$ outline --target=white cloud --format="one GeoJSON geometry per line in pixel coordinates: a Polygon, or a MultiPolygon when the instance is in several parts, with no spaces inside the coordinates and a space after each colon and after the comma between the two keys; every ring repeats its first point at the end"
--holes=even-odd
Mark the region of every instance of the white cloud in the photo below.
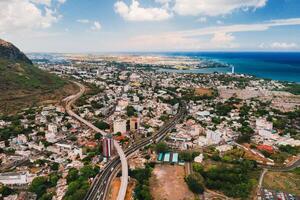
{"type": "Polygon", "coordinates": [[[132,2],[129,6],[125,3],[123,1],[119,1],[114,4],[115,10],[116,14],[117,13],[126,20],[129,21],[159,21],[168,19],[172,17],[172,13],[171,15],[166,8],[146,8],[140,7],[139,1],[137,0],[132,0],[132,2]]]}
{"type": "Polygon", "coordinates": [[[163,7],[168,9],[169,8],[169,4],[170,4],[172,0],[155,0],[155,2],[156,2],[163,5],[163,7]]]}
{"type": "Polygon", "coordinates": [[[199,17],[201,18],[197,19],[197,22],[199,22],[203,23],[207,22],[207,18],[205,17],[199,17]]]}
{"type": "Polygon", "coordinates": [[[94,31],[98,31],[101,30],[102,26],[100,22],[98,21],[93,21],[86,19],[77,19],[79,20],[75,20],[79,23],[85,24],[89,24],[91,25],[90,30],[94,31]]]}
{"type": "Polygon", "coordinates": [[[265,43],[261,43],[261,45],[260,43],[258,47],[261,49],[263,49],[267,48],[267,45],[265,43]]]}
{"type": "Polygon", "coordinates": [[[68,0],[56,0],[59,2],[57,3],[63,4],[68,0]]]}
{"type": "Polygon", "coordinates": [[[32,3],[44,5],[51,6],[53,2],[54,3],[57,2],[59,4],[63,4],[68,0],[30,0],[32,3]]]}
{"type": "Polygon", "coordinates": [[[0,3],[0,32],[7,32],[5,33],[23,30],[29,30],[33,29],[46,28],[50,27],[54,23],[58,21],[61,16],[59,15],[52,9],[48,5],[49,1],[45,0],[39,0],[39,2],[36,0],[34,4],[33,1],[25,0],[2,0],[0,3]],[[38,6],[37,3],[39,4],[42,3],[42,6],[38,6]]]}
{"type": "Polygon", "coordinates": [[[293,49],[298,47],[299,46],[295,43],[278,42],[277,42],[273,42],[270,46],[271,48],[278,49],[293,49]]]}
{"type": "Polygon", "coordinates": [[[237,44],[235,44],[232,42],[236,39],[235,38],[231,33],[225,33],[219,32],[214,34],[211,40],[211,44],[212,43],[214,47],[223,48],[230,48],[237,47],[237,44]]]}
{"type": "Polygon", "coordinates": [[[32,2],[37,4],[41,4],[49,6],[51,5],[52,0],[29,0],[32,2]]]}
{"type": "Polygon", "coordinates": [[[87,24],[91,22],[87,19],[78,19],[77,22],[80,23],[87,24]]]}
{"type": "Polygon", "coordinates": [[[100,22],[96,21],[95,21],[92,26],[91,29],[91,30],[96,31],[100,30],[102,26],[101,26],[100,22]]]}
{"type": "Polygon", "coordinates": [[[219,20],[217,20],[216,23],[220,25],[223,24],[223,21],[219,20]]]}
{"type": "MultiPolygon", "coordinates": [[[[235,41],[234,33],[245,32],[250,32],[265,31],[273,27],[281,26],[294,25],[300,25],[300,18],[294,18],[292,19],[283,19],[277,20],[267,21],[263,23],[249,24],[240,24],[225,26],[216,26],[203,28],[184,31],[171,32],[140,36],[132,38],[130,43],[132,48],[134,44],[136,46],[141,50],[142,49],[166,50],[179,49],[183,50],[206,49],[231,48],[236,48],[240,46],[235,41]],[[210,41],[205,40],[202,36],[212,36],[210,41]]],[[[289,49],[298,47],[293,43],[281,43],[273,45],[272,47],[289,49]]],[[[263,47],[267,46],[266,44],[262,44],[259,46],[263,47]]]]}
{"type": "Polygon", "coordinates": [[[174,9],[175,12],[181,15],[192,15],[196,16],[201,14],[202,15],[212,16],[225,15],[233,12],[233,11],[241,9],[245,11],[251,9],[255,9],[260,8],[265,6],[267,2],[267,0],[175,0],[175,4],[174,9]]]}

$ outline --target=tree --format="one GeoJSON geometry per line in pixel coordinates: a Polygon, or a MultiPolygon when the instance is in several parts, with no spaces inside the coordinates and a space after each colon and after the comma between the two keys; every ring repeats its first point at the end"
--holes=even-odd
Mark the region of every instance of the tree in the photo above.
{"type": "Polygon", "coordinates": [[[45,192],[46,194],[46,192],[48,185],[48,178],[43,176],[38,177],[34,178],[29,188],[30,191],[35,193],[39,197],[41,197],[45,192]]]}
{"type": "Polygon", "coordinates": [[[57,171],[59,168],[59,163],[53,162],[55,163],[52,163],[50,167],[52,169],[50,170],[57,171]]]}
{"type": "Polygon", "coordinates": [[[159,142],[161,143],[158,143],[155,147],[156,152],[159,153],[164,153],[169,151],[169,148],[167,144],[163,142],[159,142]]]}
{"type": "Polygon", "coordinates": [[[78,170],[74,168],[73,168],[71,169],[70,169],[66,178],[68,183],[69,183],[76,180],[78,177],[78,170]]]}
{"type": "Polygon", "coordinates": [[[42,195],[40,199],[39,197],[39,200],[52,200],[53,194],[54,193],[46,193],[42,195]]]}
{"type": "Polygon", "coordinates": [[[193,163],[192,165],[193,171],[198,173],[201,174],[204,172],[204,169],[202,165],[198,163],[193,163]]]}
{"type": "Polygon", "coordinates": [[[193,155],[192,152],[186,151],[182,151],[184,152],[180,152],[179,155],[179,159],[187,162],[192,162],[194,158],[193,159],[193,155]]]}
{"type": "Polygon", "coordinates": [[[6,186],[2,186],[0,189],[0,193],[2,196],[3,197],[9,196],[10,195],[14,193],[15,191],[12,189],[6,186]]]}
{"type": "Polygon", "coordinates": [[[97,133],[94,135],[94,139],[97,140],[101,139],[102,137],[103,136],[99,133],[97,133]]]}
{"type": "Polygon", "coordinates": [[[128,106],[127,105],[126,110],[128,117],[134,116],[136,111],[133,106],[128,106]]]}
{"type": "Polygon", "coordinates": [[[105,130],[110,128],[110,125],[105,122],[101,121],[99,121],[94,124],[97,128],[98,128],[102,130],[105,130]]]}
{"type": "Polygon", "coordinates": [[[91,165],[87,165],[85,166],[80,169],[80,175],[86,178],[90,178],[95,176],[96,174],[95,170],[94,169],[91,165]]]}
{"type": "Polygon", "coordinates": [[[204,191],[204,181],[203,177],[199,174],[198,173],[194,173],[189,175],[185,178],[185,180],[190,190],[194,193],[198,194],[202,194],[204,191]]]}

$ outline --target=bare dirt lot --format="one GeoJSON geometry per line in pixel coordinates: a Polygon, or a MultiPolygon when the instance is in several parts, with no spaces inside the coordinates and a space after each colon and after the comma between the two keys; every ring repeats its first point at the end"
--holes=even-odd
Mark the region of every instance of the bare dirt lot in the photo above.
{"type": "MultiPolygon", "coordinates": [[[[117,198],[120,186],[121,183],[120,178],[115,178],[112,183],[112,184],[109,195],[109,199],[112,200],[117,200],[117,198]]],[[[125,200],[132,200],[133,198],[133,193],[135,185],[135,182],[133,181],[129,181],[129,182],[126,194],[125,200]]]]}
{"type": "Polygon", "coordinates": [[[213,91],[211,89],[207,88],[195,88],[195,94],[199,96],[204,96],[204,95],[208,96],[212,96],[213,91]]]}
{"type": "Polygon", "coordinates": [[[194,194],[188,189],[187,185],[184,180],[185,175],[185,171],[183,166],[173,165],[156,165],[151,177],[150,182],[151,193],[153,197],[154,200],[194,200],[194,194]]]}

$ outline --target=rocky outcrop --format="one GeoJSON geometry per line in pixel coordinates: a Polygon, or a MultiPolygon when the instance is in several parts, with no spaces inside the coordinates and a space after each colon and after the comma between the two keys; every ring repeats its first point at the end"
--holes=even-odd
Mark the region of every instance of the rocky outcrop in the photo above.
{"type": "Polygon", "coordinates": [[[5,59],[18,62],[24,62],[30,64],[32,64],[31,60],[27,58],[27,56],[17,48],[17,47],[10,43],[1,39],[0,40],[0,59],[5,59]]]}

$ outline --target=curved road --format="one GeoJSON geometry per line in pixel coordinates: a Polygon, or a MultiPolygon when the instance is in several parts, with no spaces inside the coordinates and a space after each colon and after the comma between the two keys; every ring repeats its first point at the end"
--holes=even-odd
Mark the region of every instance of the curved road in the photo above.
{"type": "MultiPolygon", "coordinates": [[[[101,130],[95,126],[93,124],[82,118],[74,112],[72,111],[72,107],[73,103],[83,95],[85,91],[85,86],[77,82],[73,82],[80,87],[80,91],[76,94],[68,97],[63,100],[67,103],[65,107],[68,114],[86,125],[90,128],[99,133],[105,136],[107,133],[101,130]]],[[[124,200],[125,198],[128,182],[128,166],[126,157],[121,147],[118,142],[114,141],[114,146],[116,149],[118,154],[121,161],[122,171],[121,186],[119,191],[117,200],[124,200]]]]}

